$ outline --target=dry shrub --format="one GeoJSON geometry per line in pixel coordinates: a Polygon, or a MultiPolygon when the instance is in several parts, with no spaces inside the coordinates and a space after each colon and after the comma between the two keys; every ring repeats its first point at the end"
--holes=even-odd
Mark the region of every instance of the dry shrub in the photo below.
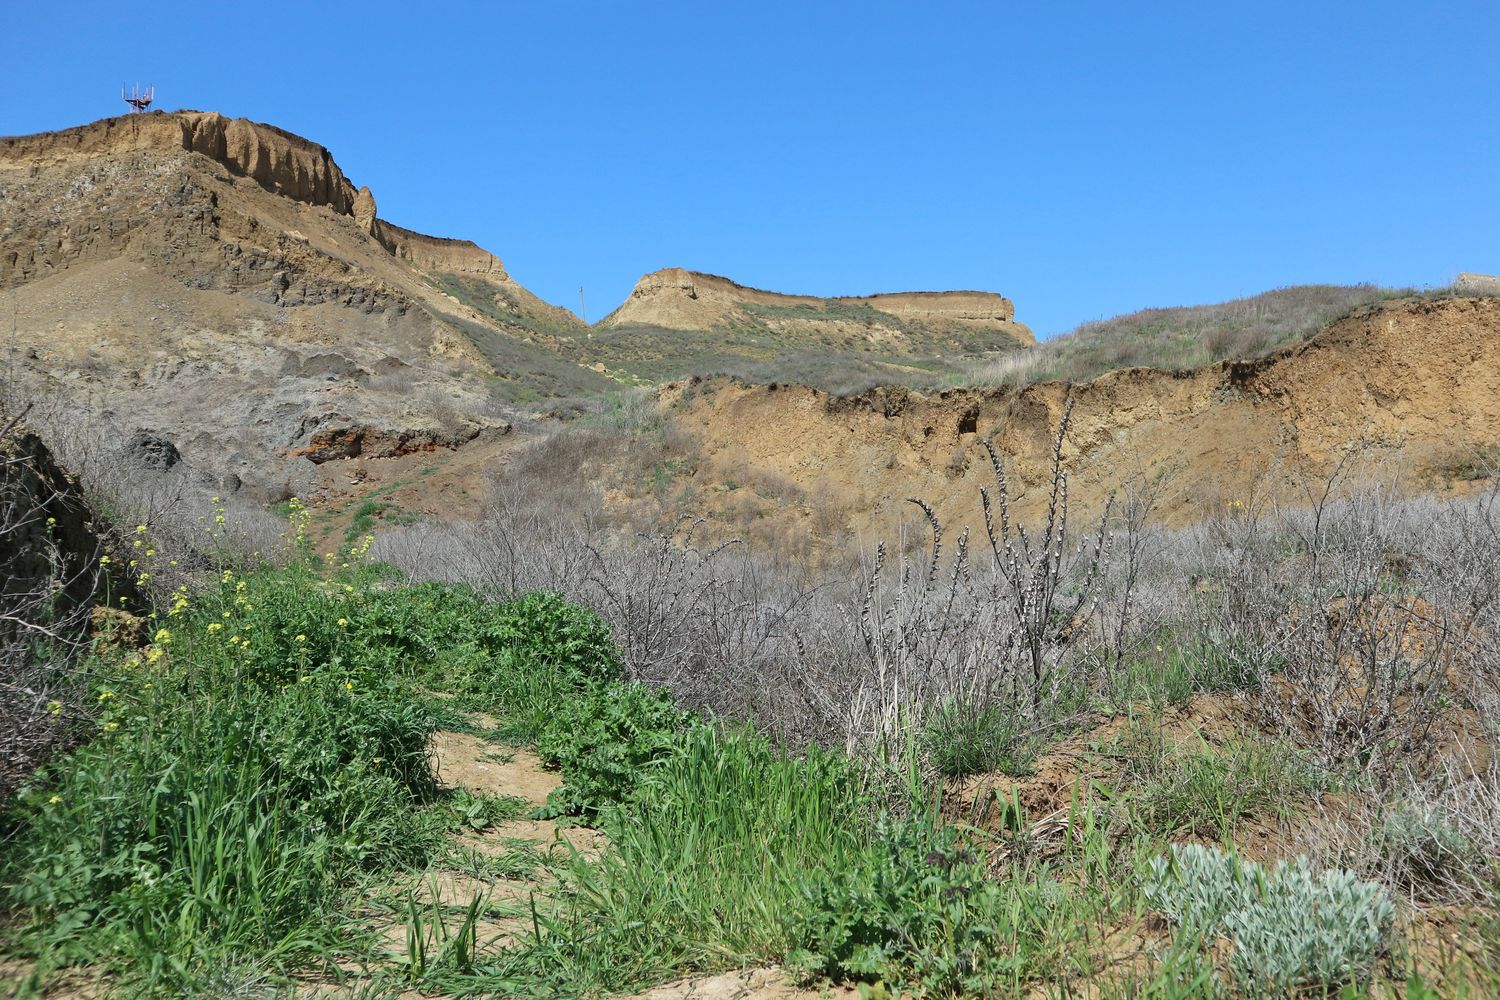
{"type": "Polygon", "coordinates": [[[0,807],[6,803],[26,776],[78,736],[84,686],[75,669],[86,638],[90,606],[98,586],[96,540],[89,529],[88,515],[72,483],[56,469],[40,439],[18,428],[18,417],[0,421],[0,807]]]}

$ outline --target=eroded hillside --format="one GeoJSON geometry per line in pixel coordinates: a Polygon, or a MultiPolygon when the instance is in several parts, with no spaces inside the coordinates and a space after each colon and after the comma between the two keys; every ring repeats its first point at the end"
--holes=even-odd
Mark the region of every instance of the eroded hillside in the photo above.
{"type": "Polygon", "coordinates": [[[539,344],[572,315],[543,303],[510,278],[500,260],[469,242],[426,237],[378,219],[373,193],[353,186],[323,147],[274,128],[207,112],[126,116],[56,133],[0,140],[0,286],[12,323],[12,363],[23,394],[115,437],[143,429],[169,439],[191,462],[270,494],[305,488],[320,461],[362,453],[387,455],[449,446],[507,430],[508,403],[605,390],[611,382],[539,344]]]}
{"type": "Polygon", "coordinates": [[[1162,517],[1182,524],[1234,501],[1305,500],[1304,487],[1328,475],[1352,449],[1364,473],[1403,470],[1409,485],[1451,490],[1473,485],[1463,473],[1473,456],[1500,442],[1500,298],[1397,300],[1362,310],[1332,324],[1308,343],[1253,362],[1225,362],[1182,373],[1140,368],[1117,371],[1078,385],[1043,383],[1023,389],[955,389],[926,395],[892,386],[845,398],[790,384],[758,386],[731,381],[677,383],[663,393],[663,403],[702,444],[706,464],[722,480],[744,482],[759,474],[789,480],[805,495],[830,495],[849,516],[851,527],[894,538],[899,519],[920,517],[903,499],[914,495],[931,501],[946,523],[976,526],[978,488],[993,479],[981,441],[989,438],[1005,460],[1023,512],[1036,511],[1045,500],[1052,437],[1070,397],[1074,411],[1063,449],[1074,499],[1095,510],[1113,490],[1151,486],[1162,517]]]}

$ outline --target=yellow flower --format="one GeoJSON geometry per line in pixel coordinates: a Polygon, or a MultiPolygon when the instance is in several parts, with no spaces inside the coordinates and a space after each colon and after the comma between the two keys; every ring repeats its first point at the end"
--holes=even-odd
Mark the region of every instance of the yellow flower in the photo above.
{"type": "Polygon", "coordinates": [[[215,516],[215,520],[216,524],[221,525],[225,524],[225,516],[221,514],[215,516]]]}
{"type": "Polygon", "coordinates": [[[346,681],[344,688],[349,691],[352,691],[354,688],[352,681],[346,681]]]}
{"type": "Polygon", "coordinates": [[[232,613],[228,611],[222,612],[222,618],[227,619],[232,618],[232,613]]]}
{"type": "Polygon", "coordinates": [[[301,675],[299,678],[299,683],[308,683],[311,679],[309,675],[301,675]]]}
{"type": "Polygon", "coordinates": [[[61,796],[56,795],[52,795],[48,800],[48,805],[56,805],[62,802],[61,796]]]}
{"type": "Polygon", "coordinates": [[[376,757],[371,759],[373,764],[376,766],[380,766],[384,758],[376,757]]]}
{"type": "Polygon", "coordinates": [[[106,690],[100,693],[97,700],[102,703],[114,698],[116,693],[106,690]]]}
{"type": "Polygon", "coordinates": [[[49,701],[47,706],[49,713],[55,716],[61,713],[63,707],[61,702],[55,700],[49,701]]]}
{"type": "Polygon", "coordinates": [[[133,542],[133,548],[139,549],[143,547],[143,544],[141,540],[138,539],[133,542]]]}
{"type": "Polygon", "coordinates": [[[138,524],[135,529],[135,534],[145,534],[147,531],[147,526],[143,524],[138,524]]]}
{"type": "Polygon", "coordinates": [[[337,621],[337,626],[343,627],[348,625],[348,619],[340,617],[337,621]]]}
{"type": "Polygon", "coordinates": [[[306,643],[306,636],[303,634],[298,634],[295,638],[296,643],[306,643]]]}
{"type": "Polygon", "coordinates": [[[153,638],[154,642],[165,645],[170,643],[173,637],[171,632],[166,627],[158,630],[153,638]]]}
{"type": "Polygon", "coordinates": [[[55,526],[57,522],[55,517],[48,517],[46,521],[47,526],[50,527],[55,526]]]}
{"type": "Polygon", "coordinates": [[[207,632],[213,633],[221,630],[223,626],[218,622],[212,622],[207,627],[207,632]]]}
{"type": "Polygon", "coordinates": [[[147,558],[152,558],[155,556],[155,552],[154,548],[147,548],[144,553],[147,558]]]}
{"type": "Polygon", "coordinates": [[[105,723],[102,728],[106,732],[113,732],[119,729],[119,722],[111,721],[105,723]]]}
{"type": "Polygon", "coordinates": [[[100,565],[107,565],[111,563],[111,558],[107,555],[105,555],[100,557],[100,565]]]}
{"type": "Polygon", "coordinates": [[[164,654],[162,650],[154,646],[152,646],[147,649],[145,656],[147,664],[154,664],[161,660],[164,654]]]}
{"type": "Polygon", "coordinates": [[[240,637],[237,635],[232,635],[229,640],[230,644],[234,645],[238,645],[240,641],[240,637]]]}

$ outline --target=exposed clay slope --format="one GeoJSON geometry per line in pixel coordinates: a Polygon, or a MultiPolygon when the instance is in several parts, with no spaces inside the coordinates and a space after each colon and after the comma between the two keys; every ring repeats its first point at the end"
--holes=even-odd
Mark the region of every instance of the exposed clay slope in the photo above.
{"type": "Polygon", "coordinates": [[[84,418],[115,437],[146,428],[174,440],[191,462],[277,492],[307,482],[312,463],[362,450],[393,453],[452,445],[507,428],[502,404],[605,389],[612,383],[538,343],[537,327],[552,328],[565,321],[510,278],[499,260],[471,243],[423,236],[379,220],[371,192],[353,187],[323,147],[274,128],[208,112],[125,116],[54,134],[0,140],[0,292],[15,319],[21,391],[64,415],[84,418]]]}
{"type": "Polygon", "coordinates": [[[752,471],[785,476],[809,495],[822,493],[856,514],[854,526],[892,538],[898,521],[916,516],[906,496],[927,497],[949,524],[977,526],[977,489],[992,479],[979,439],[989,436],[1007,458],[1022,513],[1034,512],[1045,497],[1050,440],[1070,393],[1076,402],[1065,449],[1074,499],[1094,510],[1124,483],[1160,482],[1162,516],[1178,524],[1223,507],[1227,499],[1302,498],[1307,477],[1326,476],[1347,448],[1367,446],[1368,467],[1397,461],[1413,476],[1411,483],[1453,487],[1445,473],[1457,457],[1500,442],[1500,298],[1393,301],[1338,320],[1306,344],[1252,363],[1219,363],[1187,374],[1129,368],[1077,386],[1047,382],[1022,390],[955,390],[927,396],[892,387],[845,399],[797,386],[751,386],[733,382],[676,384],[662,398],[699,436],[719,473],[744,481],[752,471]]]}
{"type": "Polygon", "coordinates": [[[670,267],[642,277],[626,302],[596,326],[593,347],[602,357],[626,370],[657,377],[746,370],[744,362],[771,362],[799,355],[844,355],[853,360],[898,366],[920,359],[930,371],[932,359],[972,357],[1010,351],[1035,343],[1029,329],[1015,321],[1013,303],[998,294],[971,291],[898,293],[830,298],[781,294],[747,287],[722,277],[670,267]]]}

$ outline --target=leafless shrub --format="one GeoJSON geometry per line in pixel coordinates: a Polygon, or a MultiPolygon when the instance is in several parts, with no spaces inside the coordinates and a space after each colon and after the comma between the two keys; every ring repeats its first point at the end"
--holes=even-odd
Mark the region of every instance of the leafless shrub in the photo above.
{"type": "Polygon", "coordinates": [[[1497,596],[1500,592],[1500,508],[1493,495],[1452,502],[1402,496],[1397,482],[1356,476],[1352,459],[1304,490],[1304,504],[1274,505],[1252,498],[1228,500],[1225,510],[1189,531],[1182,575],[1192,580],[1192,591],[1184,596],[1184,627],[1259,681],[1252,699],[1266,721],[1315,754],[1323,766],[1340,773],[1360,772],[1379,784],[1388,784],[1406,767],[1426,768],[1445,750],[1442,737],[1455,713],[1495,682],[1497,671],[1497,596]]]}
{"type": "Polygon", "coordinates": [[[8,800],[22,780],[76,735],[82,683],[73,670],[85,642],[90,605],[97,583],[96,552],[83,507],[60,472],[49,467],[50,458],[36,437],[17,431],[19,416],[0,423],[0,806],[8,800]]]}
{"type": "Polygon", "coordinates": [[[1013,521],[1005,467],[994,447],[984,442],[995,476],[995,492],[982,487],[980,495],[990,559],[972,564],[967,530],[960,537],[948,568],[942,568],[942,527],[932,507],[916,497],[910,500],[923,510],[931,530],[932,547],[920,564],[903,560],[893,583],[887,576],[886,548],[879,546],[858,619],[873,674],[855,704],[850,737],[896,749],[925,723],[925,712],[939,705],[971,713],[999,709],[1032,727],[1053,723],[1060,699],[1092,686],[1084,668],[1100,659],[1085,653],[1095,641],[1088,622],[1095,610],[1108,545],[1107,510],[1096,533],[1074,544],[1068,526],[1068,477],[1062,455],[1072,407],[1061,420],[1053,447],[1050,489],[1040,528],[1033,533],[1013,521]]]}

